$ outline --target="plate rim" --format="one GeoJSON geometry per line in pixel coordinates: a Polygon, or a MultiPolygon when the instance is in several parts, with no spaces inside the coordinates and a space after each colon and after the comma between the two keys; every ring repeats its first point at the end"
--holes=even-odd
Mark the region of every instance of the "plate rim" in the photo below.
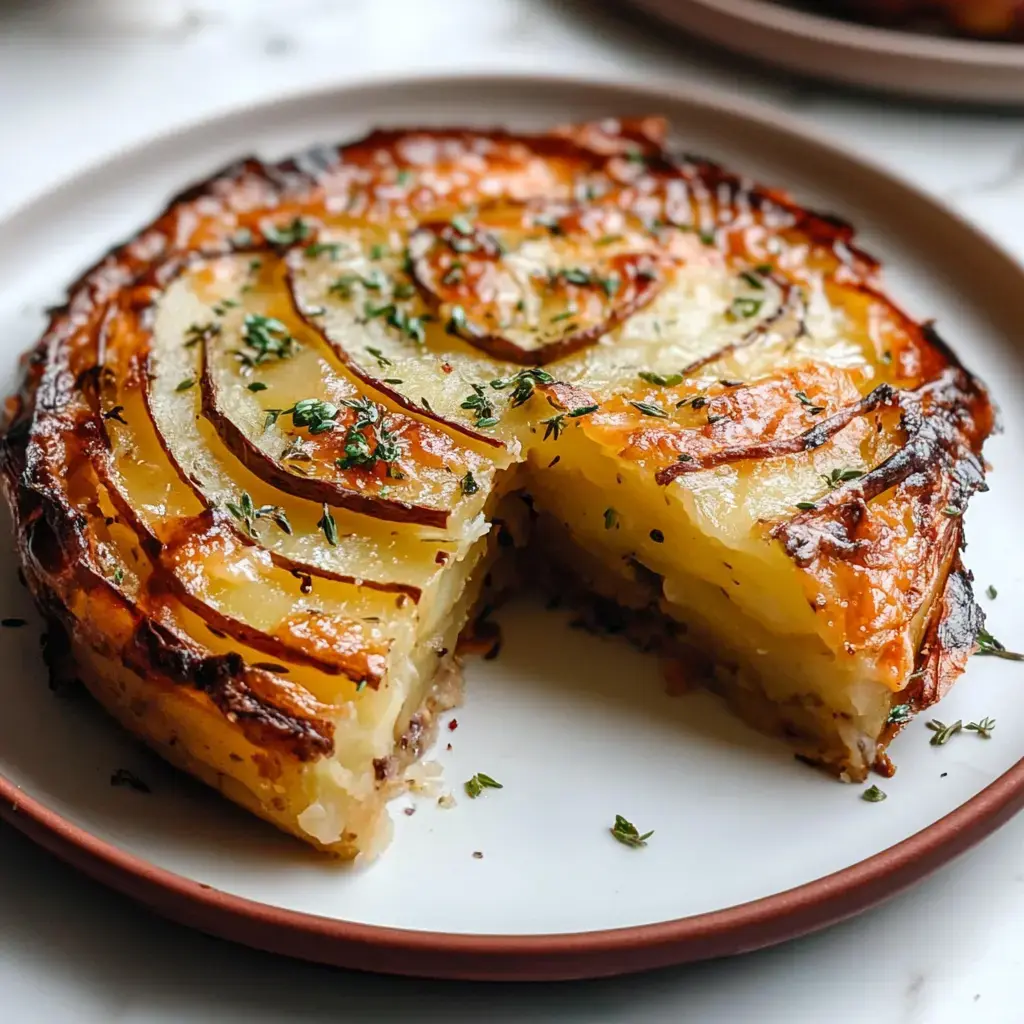
{"type": "MultiPolygon", "coordinates": [[[[823,928],[875,905],[915,883],[989,835],[1024,806],[1024,761],[1023,757],[989,785],[944,816],[896,844],[843,869],[783,891],[723,909],[641,925],[587,931],[525,935],[436,932],[361,923],[290,910],[214,889],[131,853],[77,825],[0,774],[0,817],[79,870],[178,922],[252,947],[337,966],[427,977],[484,980],[549,980],[607,976],[754,950],[823,928]]],[[[656,106],[666,101],[738,116],[855,165],[890,187],[898,187],[965,232],[1020,276],[1024,269],[1004,247],[941,200],[891,170],[848,150],[812,126],[767,104],[738,98],[718,90],[651,79],[635,82],[613,75],[466,72],[441,74],[375,75],[311,89],[299,89],[255,103],[241,104],[149,136],[82,167],[10,209],[0,220],[1,227],[31,214],[53,197],[153,148],[207,132],[248,115],[267,115],[306,103],[359,97],[359,93],[417,88],[490,88],[503,85],[613,91],[656,106]]]]}
{"type": "Polygon", "coordinates": [[[708,39],[724,47],[795,72],[871,88],[893,90],[910,95],[966,101],[1018,105],[1024,101],[1024,44],[938,36],[865,24],[787,6],[770,0],[625,0],[650,15],[708,39]],[[765,37],[788,48],[786,56],[772,52],[772,47],[762,43],[765,37]],[[942,78],[952,70],[961,74],[960,84],[942,78]],[[981,77],[964,86],[964,78],[972,73],[981,77]],[[1003,92],[1011,82],[1016,88],[1011,96],[1003,92]]]}

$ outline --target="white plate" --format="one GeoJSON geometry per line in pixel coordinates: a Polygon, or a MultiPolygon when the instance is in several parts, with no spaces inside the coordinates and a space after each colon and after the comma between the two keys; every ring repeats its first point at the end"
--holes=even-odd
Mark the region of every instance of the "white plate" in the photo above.
{"type": "MultiPolygon", "coordinates": [[[[428,798],[395,801],[395,842],[377,864],[352,869],[322,859],[156,762],[86,702],[60,700],[49,692],[36,643],[39,630],[9,550],[0,555],[0,615],[31,618],[29,628],[0,630],[5,702],[0,722],[0,774],[20,790],[11,819],[67,858],[173,916],[246,942],[338,963],[424,973],[514,977],[596,974],[748,948],[814,928],[879,900],[984,836],[1024,800],[1022,665],[979,658],[935,714],[946,720],[998,719],[991,741],[966,733],[933,748],[923,721],[914,722],[891,747],[899,770],[880,805],[796,762],[784,746],[747,730],[707,695],[666,696],[658,663],[621,643],[572,630],[568,616],[522,600],[501,614],[506,643],[498,660],[469,662],[467,701],[436,753],[452,791],[477,770],[494,775],[505,787],[445,811],[428,798]],[[618,812],[655,834],[645,850],[615,844],[606,830],[618,812]],[[152,786],[148,796],[109,785],[113,769],[127,766],[152,786]]],[[[1024,585],[1019,535],[1024,479],[1018,458],[1024,426],[1024,357],[1015,340],[1024,317],[1024,276],[1008,257],[936,201],[820,141],[775,112],[699,93],[555,79],[478,77],[387,82],[316,93],[246,110],[143,145],[41,197],[0,225],[0,351],[8,390],[17,356],[42,330],[41,306],[61,299],[63,286],[101,251],[151,218],[170,193],[247,150],[275,158],[318,141],[346,140],[380,124],[462,123],[532,127],[611,114],[661,113],[671,117],[676,141],[854,221],[866,248],[886,261],[891,292],[916,316],[931,314],[971,368],[991,383],[1006,429],[988,445],[992,491],[975,500],[967,517],[968,559],[981,591],[994,584],[1000,597],[985,604],[993,632],[1008,644],[1024,641],[1019,611],[1024,585]]]]}

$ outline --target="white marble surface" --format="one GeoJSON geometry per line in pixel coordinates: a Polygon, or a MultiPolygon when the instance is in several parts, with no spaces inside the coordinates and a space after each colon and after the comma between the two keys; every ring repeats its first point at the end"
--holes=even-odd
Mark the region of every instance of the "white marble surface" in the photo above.
{"type": "MultiPolygon", "coordinates": [[[[931,106],[840,92],[757,71],[595,0],[144,0],[8,0],[0,5],[0,214],[87,163],[149,135],[240,104],[341,80],[398,72],[462,69],[558,69],[625,77],[664,76],[703,82],[773,101],[947,199],[1024,259],[1024,115],[931,106]]],[[[826,933],[759,954],[627,979],[554,986],[499,986],[432,983],[357,975],[284,961],[205,938],[159,920],[73,873],[0,825],[0,1019],[35,1024],[102,1022],[442,1020],[456,1022],[542,1020],[581,1022],[689,1020],[719,1024],[754,1021],[946,1024],[965,1021],[1012,1024],[1024,1019],[1017,982],[1024,964],[1024,817],[902,898],[826,933]]]]}

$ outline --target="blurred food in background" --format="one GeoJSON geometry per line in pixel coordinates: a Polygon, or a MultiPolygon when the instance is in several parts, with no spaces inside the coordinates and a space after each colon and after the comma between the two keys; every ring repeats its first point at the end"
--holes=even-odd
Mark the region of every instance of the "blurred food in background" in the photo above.
{"type": "Polygon", "coordinates": [[[957,34],[994,40],[1024,41],[1024,2],[1020,0],[826,0],[825,7],[832,7],[842,13],[881,24],[950,31],[957,34]]]}

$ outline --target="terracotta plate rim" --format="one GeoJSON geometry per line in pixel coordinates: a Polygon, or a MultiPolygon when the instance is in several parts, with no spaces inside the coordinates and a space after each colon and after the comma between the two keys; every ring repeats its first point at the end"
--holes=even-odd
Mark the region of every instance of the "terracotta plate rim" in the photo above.
{"type": "MultiPolygon", "coordinates": [[[[1024,806],[1024,757],[992,783],[950,813],[893,846],[844,869],[782,892],[721,910],[651,924],[586,932],[534,935],[465,934],[407,930],[363,924],[292,911],[223,892],[171,872],[93,835],[0,775],[0,816],[46,849],[92,877],[172,919],[205,932],[268,951],[337,966],[430,977],[487,980],[554,980],[620,974],[758,949],[817,930],[869,908],[913,884],[986,837],[1024,806]]],[[[766,105],[733,98],[708,89],[657,82],[635,84],[612,78],[526,74],[471,74],[380,76],[316,90],[305,90],[263,103],[240,107],[146,139],[75,173],[4,216],[8,225],[66,189],[156,145],[171,143],[197,131],[210,131],[241,116],[291,108],[315,100],[359,101],[360,91],[521,86],[610,91],[654,109],[662,101],[697,106],[748,119],[858,166],[884,183],[906,191],[1021,273],[1005,250],[942,203],[891,172],[822,138],[813,128],[766,105]]]]}
{"type": "Polygon", "coordinates": [[[1024,103],[1024,44],[945,37],[862,24],[777,3],[772,0],[626,0],[634,6],[730,49],[797,72],[868,87],[891,89],[911,95],[1000,104],[1024,103]]]}

